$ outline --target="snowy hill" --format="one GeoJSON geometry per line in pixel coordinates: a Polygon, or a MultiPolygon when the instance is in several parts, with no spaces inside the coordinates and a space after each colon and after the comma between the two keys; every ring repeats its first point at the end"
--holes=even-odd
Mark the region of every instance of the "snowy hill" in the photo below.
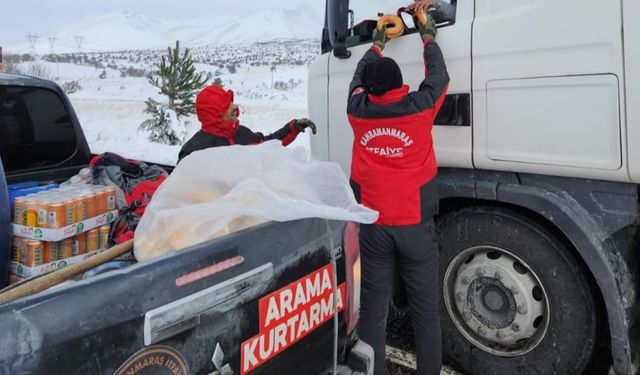
{"type": "MultiPolygon", "coordinates": [[[[184,45],[190,47],[271,41],[275,39],[319,39],[322,26],[322,18],[315,9],[309,6],[300,6],[292,9],[261,9],[245,14],[220,14],[204,16],[198,19],[180,20],[148,16],[128,11],[111,12],[100,16],[83,19],[63,27],[51,35],[56,38],[55,52],[78,52],[78,42],[81,37],[81,52],[163,49],[179,40],[184,45]]],[[[40,54],[48,53],[51,49],[48,38],[41,37],[36,44],[36,51],[40,54]]],[[[7,52],[18,53],[30,52],[31,48],[27,42],[20,45],[6,47],[7,52]]]]}
{"type": "Polygon", "coordinates": [[[82,51],[93,51],[116,50],[138,49],[145,46],[155,47],[165,45],[168,41],[163,35],[163,31],[176,25],[170,21],[157,18],[152,18],[142,15],[124,11],[106,14],[92,19],[81,20],[67,27],[60,32],[56,36],[60,42],[70,41],[72,48],[69,52],[76,51],[75,36],[83,36],[82,51]]]}
{"type": "Polygon", "coordinates": [[[215,26],[208,30],[204,38],[192,39],[194,46],[210,44],[218,45],[225,44],[234,44],[240,42],[253,42],[268,41],[276,39],[320,39],[322,28],[322,18],[315,14],[308,8],[300,7],[292,10],[280,9],[267,9],[256,11],[250,14],[219,26],[215,26]]]}

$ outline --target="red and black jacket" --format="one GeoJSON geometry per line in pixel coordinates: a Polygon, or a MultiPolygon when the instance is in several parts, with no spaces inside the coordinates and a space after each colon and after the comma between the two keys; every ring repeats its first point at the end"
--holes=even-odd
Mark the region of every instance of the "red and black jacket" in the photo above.
{"type": "MultiPolygon", "coordinates": [[[[273,133],[266,136],[259,132],[254,132],[244,126],[240,125],[236,133],[233,137],[233,144],[243,145],[252,145],[275,139],[280,140],[285,147],[294,141],[299,133],[292,120],[288,124],[273,133]]],[[[206,149],[212,147],[227,146],[232,144],[226,137],[216,135],[200,130],[190,139],[184,144],[179,153],[179,158],[178,162],[188,155],[195,151],[206,149]]]]}
{"type": "Polygon", "coordinates": [[[436,42],[426,41],[424,45],[425,78],[420,85],[418,91],[409,92],[409,86],[391,90],[380,96],[369,95],[361,79],[366,65],[382,56],[381,50],[376,46],[367,51],[357,66],[350,88],[347,110],[348,118],[354,133],[351,173],[351,183],[358,201],[366,206],[379,211],[380,215],[376,224],[393,226],[412,225],[421,223],[434,214],[436,198],[433,184],[429,183],[437,173],[437,167],[431,132],[434,120],[443,103],[448,87],[449,77],[441,50],[436,42]]]}

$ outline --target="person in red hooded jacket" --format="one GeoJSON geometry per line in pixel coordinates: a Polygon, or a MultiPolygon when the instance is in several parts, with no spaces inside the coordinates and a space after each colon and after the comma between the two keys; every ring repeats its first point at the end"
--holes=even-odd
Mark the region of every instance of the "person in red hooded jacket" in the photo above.
{"type": "Polygon", "coordinates": [[[275,132],[266,136],[259,132],[253,132],[248,128],[239,124],[239,107],[234,102],[234,94],[232,90],[228,90],[216,85],[212,85],[203,89],[196,97],[195,107],[197,116],[202,125],[200,130],[184,144],[179,153],[179,158],[178,162],[188,155],[195,151],[213,147],[233,145],[252,145],[275,139],[280,140],[285,147],[295,140],[298,134],[307,128],[311,128],[312,132],[316,134],[316,126],[312,121],[304,118],[292,120],[283,127],[275,132]]]}

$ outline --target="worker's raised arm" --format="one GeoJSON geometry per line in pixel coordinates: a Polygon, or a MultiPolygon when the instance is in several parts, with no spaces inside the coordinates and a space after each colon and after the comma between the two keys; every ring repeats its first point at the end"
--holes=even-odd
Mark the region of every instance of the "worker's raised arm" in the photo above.
{"type": "Polygon", "coordinates": [[[433,18],[428,14],[424,26],[418,22],[418,28],[424,44],[424,50],[423,54],[425,67],[425,78],[421,84],[418,91],[418,95],[423,105],[435,108],[436,114],[442,105],[445,97],[450,79],[447,70],[442,52],[439,46],[435,41],[435,37],[437,32],[433,18]]]}
{"type": "Polygon", "coordinates": [[[382,51],[384,48],[386,41],[385,33],[386,29],[384,26],[380,31],[374,29],[373,38],[373,46],[366,52],[357,65],[354,75],[349,87],[349,98],[351,98],[357,88],[362,88],[365,92],[366,90],[364,83],[364,74],[366,65],[382,56],[382,51]]]}

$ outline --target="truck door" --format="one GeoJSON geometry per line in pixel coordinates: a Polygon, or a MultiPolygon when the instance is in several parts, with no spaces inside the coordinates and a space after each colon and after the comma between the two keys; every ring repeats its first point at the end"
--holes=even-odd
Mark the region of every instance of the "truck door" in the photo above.
{"type": "Polygon", "coordinates": [[[620,1],[574,0],[558,1],[536,0],[488,0],[478,2],[473,30],[474,164],[477,168],[616,180],[627,180],[624,121],[624,103],[619,99],[624,97],[621,5],[620,1]]]}
{"type": "Polygon", "coordinates": [[[631,103],[640,103],[640,24],[635,21],[634,16],[640,13],[640,1],[625,0],[623,3],[624,11],[624,37],[625,59],[625,75],[626,97],[627,111],[626,120],[628,125],[629,163],[629,170],[631,179],[636,183],[640,182],[640,107],[631,103]]]}
{"type": "MultiPolygon", "coordinates": [[[[440,24],[437,40],[443,51],[451,79],[447,99],[436,121],[433,133],[439,166],[472,167],[471,148],[472,141],[470,115],[471,69],[471,30],[474,13],[474,1],[458,1],[455,20],[440,24]]],[[[328,121],[330,125],[329,148],[329,160],[339,162],[347,174],[350,170],[351,152],[353,134],[346,117],[346,107],[349,84],[358,61],[371,46],[371,35],[363,35],[358,30],[358,24],[365,20],[377,20],[377,13],[395,13],[398,9],[410,3],[406,0],[389,0],[373,2],[365,0],[351,0],[348,7],[352,12],[341,14],[340,17],[352,17],[349,34],[346,41],[346,46],[352,55],[348,58],[338,58],[332,53],[329,58],[328,121]]],[[[414,30],[407,30],[404,36],[388,41],[383,55],[395,59],[401,67],[405,83],[415,91],[424,77],[423,49],[419,34],[414,30]]],[[[412,28],[413,23],[408,16],[404,18],[412,28]]]]}

